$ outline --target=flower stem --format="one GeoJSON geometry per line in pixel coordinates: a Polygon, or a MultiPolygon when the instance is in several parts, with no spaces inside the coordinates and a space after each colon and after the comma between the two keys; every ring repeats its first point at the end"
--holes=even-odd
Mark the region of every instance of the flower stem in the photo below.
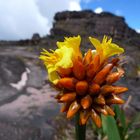
{"type": "Polygon", "coordinates": [[[78,112],[75,117],[75,126],[76,136],[76,140],[85,140],[86,136],[86,125],[80,125],[79,122],[80,115],[79,112],[78,112]]]}

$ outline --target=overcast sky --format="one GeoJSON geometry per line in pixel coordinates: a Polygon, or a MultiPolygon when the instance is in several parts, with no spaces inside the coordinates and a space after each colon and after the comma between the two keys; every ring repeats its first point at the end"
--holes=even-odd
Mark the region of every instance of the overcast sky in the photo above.
{"type": "MultiPolygon", "coordinates": [[[[133,22],[131,22],[131,18],[130,20],[131,15],[125,14],[126,8],[124,11],[124,8],[120,6],[117,7],[117,3],[112,2],[112,5],[109,1],[111,2],[111,0],[4,0],[0,0],[0,40],[13,40],[31,38],[33,33],[38,33],[42,36],[48,34],[50,29],[52,26],[53,17],[55,13],[59,11],[68,10],[72,11],[74,10],[79,11],[83,9],[91,9],[97,13],[99,13],[105,10],[105,11],[109,11],[115,13],[115,14],[125,16],[127,20],[129,25],[139,31],[140,27],[140,23],[139,21],[139,26],[135,25],[134,22],[136,19],[136,23],[139,19],[134,14],[133,18],[133,22]],[[111,5],[109,7],[108,3],[111,5]]],[[[133,1],[137,1],[139,0],[135,0],[133,1]]],[[[140,10],[139,13],[137,14],[140,14],[140,10]]],[[[122,0],[116,0],[120,1],[122,0]]]]}

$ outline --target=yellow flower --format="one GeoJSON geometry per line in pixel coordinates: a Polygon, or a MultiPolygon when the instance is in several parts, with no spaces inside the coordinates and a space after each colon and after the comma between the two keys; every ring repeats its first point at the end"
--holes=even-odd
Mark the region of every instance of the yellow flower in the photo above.
{"type": "Polygon", "coordinates": [[[79,47],[81,42],[81,38],[79,35],[76,37],[68,37],[70,38],[66,37],[65,38],[64,42],[57,42],[57,44],[58,48],[67,47],[68,48],[72,48],[74,51],[74,56],[73,54],[74,59],[79,56],[80,57],[82,57],[81,50],[80,52],[80,47],[79,47]]]}
{"type": "Polygon", "coordinates": [[[120,86],[114,84],[121,78],[124,73],[123,69],[119,65],[119,60],[118,56],[107,61],[103,61],[114,55],[122,53],[124,50],[117,45],[113,43],[111,38],[109,41],[105,35],[101,44],[100,41],[94,38],[88,37],[97,50],[93,52],[89,49],[83,58],[79,47],[81,40],[80,36],[75,37],[65,38],[64,42],[57,42],[58,49],[54,51],[52,50],[48,51],[44,49],[40,57],[43,61],[45,65],[48,70],[49,79],[55,86],[59,88],[60,92],[55,98],[60,102],[64,104],[61,109],[61,112],[66,112],[68,119],[72,118],[78,111],[80,114],[79,122],[81,125],[85,125],[90,116],[95,123],[97,127],[102,127],[101,114],[114,116],[116,114],[111,107],[114,104],[123,104],[124,100],[118,95],[127,91],[128,88],[120,86]]]}
{"type": "Polygon", "coordinates": [[[73,65],[72,59],[73,55],[73,50],[72,48],[68,48],[64,46],[65,47],[62,47],[58,49],[54,50],[56,51],[50,50],[50,52],[46,51],[48,50],[43,49],[43,51],[40,56],[39,59],[40,57],[41,61],[42,59],[45,65],[48,70],[48,72],[49,80],[55,84],[56,84],[59,78],[59,76],[57,72],[60,71],[58,70],[62,68],[64,69],[72,67],[73,65]]]}
{"type": "Polygon", "coordinates": [[[81,42],[81,37],[79,36],[76,37],[69,37],[68,39],[66,36],[64,42],[57,42],[58,49],[57,49],[54,51],[52,50],[51,49],[49,53],[48,51],[44,49],[39,58],[43,61],[45,65],[48,70],[48,72],[49,80],[55,84],[57,84],[58,80],[59,80],[59,76],[61,72],[62,71],[69,74],[70,70],[69,68],[72,68],[74,60],[78,57],[82,57],[82,55],[79,47],[81,42]]]}
{"type": "Polygon", "coordinates": [[[123,53],[124,51],[125,50],[117,45],[118,44],[112,43],[112,39],[111,37],[108,41],[107,35],[106,37],[105,35],[102,41],[102,44],[98,39],[91,37],[89,37],[89,38],[91,42],[94,46],[96,49],[98,55],[99,53],[100,57],[101,62],[102,62],[109,57],[114,55],[123,53]]]}

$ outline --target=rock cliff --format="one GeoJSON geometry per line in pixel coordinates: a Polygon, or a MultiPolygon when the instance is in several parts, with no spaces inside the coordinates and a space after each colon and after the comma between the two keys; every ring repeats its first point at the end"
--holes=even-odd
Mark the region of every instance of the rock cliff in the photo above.
{"type": "Polygon", "coordinates": [[[68,11],[57,13],[54,18],[55,21],[52,28],[51,33],[53,35],[70,35],[75,35],[79,34],[83,36],[87,36],[91,35],[96,36],[101,36],[105,34],[110,36],[116,39],[126,39],[134,37],[136,37],[138,34],[125,23],[125,19],[122,17],[116,16],[110,13],[106,12],[100,13],[102,14],[97,14],[92,11],[88,10],[84,11],[78,12],[68,12],[68,11]]]}

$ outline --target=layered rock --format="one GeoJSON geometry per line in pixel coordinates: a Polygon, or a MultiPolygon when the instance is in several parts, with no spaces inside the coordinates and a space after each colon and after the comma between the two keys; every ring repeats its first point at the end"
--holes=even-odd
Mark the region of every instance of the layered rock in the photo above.
{"type": "Polygon", "coordinates": [[[102,14],[97,14],[92,11],[88,10],[85,11],[77,12],[76,11],[72,12],[68,12],[68,11],[57,13],[54,18],[55,20],[53,27],[51,31],[51,34],[55,36],[56,35],[75,35],[79,34],[83,36],[87,36],[92,35],[97,36],[101,36],[105,34],[110,36],[116,39],[127,39],[139,35],[125,23],[125,19],[122,17],[116,16],[110,13],[106,12],[100,13],[102,14]]]}

